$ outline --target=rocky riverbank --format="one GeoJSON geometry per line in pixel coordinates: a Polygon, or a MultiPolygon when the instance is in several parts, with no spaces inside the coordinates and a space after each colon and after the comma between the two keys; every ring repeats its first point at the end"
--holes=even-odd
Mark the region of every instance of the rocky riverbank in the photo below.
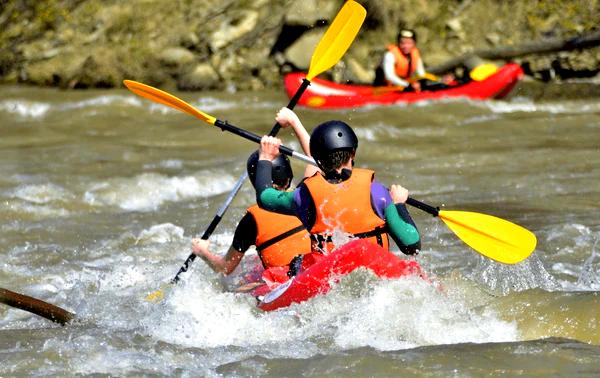
{"type": "MultiPolygon", "coordinates": [[[[128,78],[167,88],[190,90],[248,90],[281,87],[281,71],[291,69],[306,69],[315,45],[344,1],[338,0],[181,0],[177,1],[147,0],[118,1],[114,0],[0,0],[0,82],[69,88],[120,87],[123,79],[128,78]]],[[[415,28],[426,65],[432,66],[474,49],[516,44],[546,38],[565,38],[587,33],[600,26],[600,6],[598,1],[581,0],[559,1],[526,0],[517,2],[477,1],[409,0],[358,0],[368,11],[367,19],[356,40],[342,61],[326,74],[338,81],[370,82],[387,43],[393,42],[400,25],[415,28]]],[[[517,58],[530,76],[539,80],[556,81],[576,77],[592,77],[598,74],[600,65],[600,47],[517,58]]]]}

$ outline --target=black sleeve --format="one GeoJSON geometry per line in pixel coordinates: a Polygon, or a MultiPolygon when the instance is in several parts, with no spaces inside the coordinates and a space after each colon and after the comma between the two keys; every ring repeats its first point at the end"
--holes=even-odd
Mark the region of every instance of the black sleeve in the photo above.
{"type": "Polygon", "coordinates": [[[257,231],[256,223],[253,216],[248,212],[247,212],[238,224],[235,231],[234,236],[232,243],[232,248],[244,254],[248,249],[248,248],[256,243],[257,231]]]}
{"type": "Polygon", "coordinates": [[[255,184],[257,201],[258,204],[261,205],[260,196],[263,191],[268,188],[272,188],[272,162],[267,160],[259,160],[257,164],[257,168],[255,184]]]}
{"type": "MultiPolygon", "coordinates": [[[[408,246],[403,244],[402,242],[395,237],[393,233],[390,233],[390,235],[401,251],[405,254],[410,255],[414,255],[418,254],[421,248],[421,244],[420,240],[417,242],[408,246]]],[[[397,211],[400,216],[405,222],[410,224],[417,228],[406,207],[404,204],[396,204],[397,211]]]]}

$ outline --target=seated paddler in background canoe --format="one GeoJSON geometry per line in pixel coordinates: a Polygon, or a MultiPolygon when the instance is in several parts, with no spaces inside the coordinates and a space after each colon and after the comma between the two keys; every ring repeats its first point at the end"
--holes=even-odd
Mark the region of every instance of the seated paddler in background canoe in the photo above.
{"type": "MultiPolygon", "coordinates": [[[[273,163],[279,156],[280,139],[268,136],[262,137],[256,178],[257,203],[260,207],[270,211],[297,216],[311,234],[311,254],[303,256],[304,260],[316,260],[353,238],[366,239],[389,250],[389,236],[393,239],[404,254],[416,254],[420,249],[420,235],[404,204],[408,196],[408,191],[400,185],[392,185],[390,190],[374,179],[374,172],[366,169],[354,168],[354,159],[358,144],[357,136],[349,125],[341,121],[329,121],[315,127],[308,141],[311,155],[315,160],[320,170],[307,168],[304,181],[292,192],[281,191],[271,185],[273,170],[273,163]]],[[[282,125],[292,124],[296,130],[301,126],[300,119],[290,110],[278,114],[277,121],[282,125]]],[[[310,262],[302,265],[305,269],[310,262]]]]}
{"type": "Polygon", "coordinates": [[[402,29],[398,34],[396,43],[388,45],[380,66],[377,70],[374,85],[378,86],[385,85],[395,87],[399,90],[410,91],[433,90],[446,88],[454,79],[452,75],[447,75],[440,79],[426,72],[420,52],[416,45],[417,40],[416,31],[409,29],[402,29]]]}
{"type": "MultiPolygon", "coordinates": [[[[237,291],[247,291],[263,283],[272,287],[286,281],[297,272],[289,267],[294,257],[310,253],[310,240],[308,232],[297,217],[264,210],[255,204],[249,208],[236,227],[232,243],[224,257],[210,251],[210,241],[199,238],[192,239],[192,247],[193,253],[202,258],[214,271],[229,275],[233,272],[240,263],[246,251],[254,244],[264,269],[262,275],[262,282],[250,283],[237,291]]],[[[293,173],[288,156],[280,155],[272,161],[272,188],[283,191],[290,189],[293,178],[293,173]]],[[[247,160],[247,172],[252,185],[256,186],[256,171],[259,154],[256,150],[247,160]]],[[[308,140],[307,130],[294,128],[295,134],[306,133],[304,140],[308,140]]],[[[304,146],[308,152],[308,142],[304,146]]],[[[290,126],[286,124],[282,127],[290,126]]]]}

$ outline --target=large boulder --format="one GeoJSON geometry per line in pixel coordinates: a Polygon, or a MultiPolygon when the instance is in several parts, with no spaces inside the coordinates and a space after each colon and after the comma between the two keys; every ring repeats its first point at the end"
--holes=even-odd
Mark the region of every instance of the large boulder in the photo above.
{"type": "Polygon", "coordinates": [[[122,74],[119,69],[119,59],[115,51],[104,48],[99,48],[92,52],[83,62],[69,81],[68,87],[73,88],[82,88],[99,87],[108,88],[120,86],[122,81],[122,74]]]}
{"type": "Polygon", "coordinates": [[[75,53],[65,53],[49,59],[29,63],[20,71],[20,80],[33,84],[46,86],[48,85],[64,87],[68,87],[70,82],[85,61],[86,57],[75,53]]]}
{"type": "Polygon", "coordinates": [[[183,75],[178,82],[178,88],[184,90],[200,90],[216,88],[219,83],[219,76],[215,69],[208,63],[200,63],[191,71],[183,75]]]}
{"type": "Polygon", "coordinates": [[[291,63],[296,67],[303,70],[309,69],[312,53],[326,30],[323,28],[317,28],[309,31],[304,34],[285,51],[284,55],[286,60],[291,63]]]}
{"type": "Polygon", "coordinates": [[[292,2],[292,3],[285,15],[285,23],[292,25],[314,26],[319,20],[332,20],[341,6],[341,1],[321,0],[304,0],[292,2]]]}
{"type": "Polygon", "coordinates": [[[219,24],[209,38],[209,44],[213,51],[217,51],[228,45],[233,41],[253,31],[257,24],[259,17],[259,12],[252,10],[234,13],[221,22],[219,24]]]}
{"type": "Polygon", "coordinates": [[[192,63],[195,59],[194,53],[185,48],[181,47],[170,47],[165,49],[160,53],[159,57],[161,62],[168,67],[177,68],[183,67],[192,63]]]}

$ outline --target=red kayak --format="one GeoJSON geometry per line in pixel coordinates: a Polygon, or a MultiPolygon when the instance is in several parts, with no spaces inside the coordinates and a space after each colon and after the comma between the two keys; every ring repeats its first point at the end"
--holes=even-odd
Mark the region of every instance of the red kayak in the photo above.
{"type": "Polygon", "coordinates": [[[301,273],[269,292],[265,292],[265,285],[256,289],[253,293],[259,300],[258,307],[266,312],[289,306],[294,303],[301,303],[319,294],[324,294],[329,291],[331,282],[336,282],[341,277],[361,267],[367,268],[379,277],[390,279],[413,275],[417,275],[425,279],[425,276],[417,262],[412,260],[404,260],[377,245],[365,240],[355,240],[341,247],[330,254],[322,258],[301,273]]]}
{"type": "MultiPolygon", "coordinates": [[[[330,81],[314,78],[304,94],[298,103],[302,106],[327,109],[350,108],[371,105],[386,105],[400,103],[407,103],[428,100],[436,100],[444,98],[465,98],[483,100],[481,99],[500,98],[506,96],[523,76],[523,71],[518,64],[510,63],[501,67],[492,75],[481,81],[472,81],[449,88],[432,91],[410,92],[395,91],[389,87],[379,87],[359,85],[338,84],[330,81]]],[[[289,97],[293,96],[300,85],[306,74],[302,73],[291,73],[284,77],[285,88],[289,97]]]]}

